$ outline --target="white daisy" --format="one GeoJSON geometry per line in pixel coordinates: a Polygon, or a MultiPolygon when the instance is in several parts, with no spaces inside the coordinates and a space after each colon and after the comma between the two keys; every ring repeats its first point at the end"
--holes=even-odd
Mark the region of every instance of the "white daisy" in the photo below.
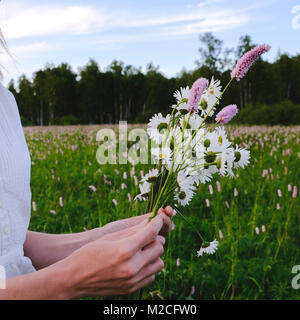
{"type": "Polygon", "coordinates": [[[202,169],[204,170],[198,170],[196,175],[193,176],[195,182],[197,186],[201,183],[204,184],[207,182],[211,181],[212,177],[212,175],[210,171],[206,169],[202,169]]]}
{"type": "Polygon", "coordinates": [[[175,91],[174,96],[176,98],[177,104],[171,106],[174,108],[176,107],[177,111],[178,111],[182,114],[187,114],[188,112],[188,104],[187,104],[189,97],[190,93],[190,89],[188,86],[185,88],[180,88],[180,90],[175,91]],[[180,103],[180,105],[178,106],[176,105],[180,103]]]}
{"type": "Polygon", "coordinates": [[[167,163],[171,161],[172,156],[172,152],[170,148],[152,148],[151,150],[151,154],[153,155],[155,160],[161,160],[165,163],[167,163]]]}
{"type": "Polygon", "coordinates": [[[230,148],[220,154],[217,155],[217,167],[220,175],[222,176],[226,176],[228,172],[229,176],[233,176],[233,173],[231,169],[232,169],[234,158],[233,148],[230,148]]]}
{"type": "Polygon", "coordinates": [[[249,164],[250,155],[250,151],[247,150],[243,148],[239,148],[237,144],[236,147],[234,151],[234,158],[235,156],[234,164],[234,168],[243,168],[247,165],[249,164]]]}
{"type": "Polygon", "coordinates": [[[165,134],[163,131],[165,131],[168,129],[168,125],[170,120],[170,116],[169,114],[165,117],[163,117],[161,113],[158,113],[153,116],[150,120],[148,124],[149,128],[148,127],[147,131],[149,135],[152,140],[159,144],[164,140],[165,134]]]}
{"type": "MultiPolygon", "coordinates": [[[[201,98],[200,103],[199,109],[201,112],[202,117],[203,116],[207,116],[206,115],[215,103],[220,96],[221,94],[221,89],[222,91],[219,80],[214,80],[213,76],[210,83],[210,84],[207,90],[204,91],[201,98]]],[[[209,116],[213,115],[215,111],[215,106],[211,112],[210,112],[209,116]]]]}
{"type": "Polygon", "coordinates": [[[234,156],[234,149],[232,148],[231,148],[227,149],[227,150],[225,158],[226,162],[226,167],[228,176],[233,177],[234,177],[234,174],[232,170],[234,162],[235,157],[234,156]]]}
{"type": "Polygon", "coordinates": [[[151,169],[143,178],[142,176],[141,182],[146,182],[151,183],[155,181],[158,177],[159,176],[159,172],[158,169],[151,169]]]}
{"type": "Polygon", "coordinates": [[[182,87],[178,90],[175,91],[173,96],[176,98],[177,102],[178,103],[182,101],[183,100],[188,100],[190,95],[190,89],[188,85],[187,87],[183,88],[182,87]]]}
{"type": "Polygon", "coordinates": [[[218,246],[218,242],[215,238],[215,240],[211,242],[210,243],[208,247],[201,247],[199,251],[197,251],[197,256],[199,257],[203,255],[203,253],[210,254],[214,254],[216,251],[218,246]]]}
{"type": "Polygon", "coordinates": [[[134,200],[146,200],[146,198],[149,194],[151,190],[151,185],[152,187],[151,183],[145,182],[143,184],[139,184],[140,192],[140,194],[135,197],[134,200]]]}
{"type": "Polygon", "coordinates": [[[206,138],[207,138],[206,145],[210,145],[207,148],[208,151],[221,152],[225,152],[227,148],[231,147],[231,142],[228,140],[226,131],[225,131],[224,127],[218,127],[217,129],[212,132],[208,132],[206,138]]]}
{"type": "Polygon", "coordinates": [[[169,148],[173,151],[181,147],[180,142],[182,138],[182,132],[179,127],[172,127],[168,133],[167,131],[167,135],[163,145],[161,146],[164,148],[169,148]]]}
{"type": "Polygon", "coordinates": [[[185,129],[194,130],[198,129],[203,120],[204,119],[197,114],[195,113],[191,114],[193,115],[188,114],[184,115],[180,120],[180,124],[182,128],[185,126],[185,129]]]}
{"type": "Polygon", "coordinates": [[[193,188],[194,181],[193,177],[189,176],[182,170],[177,174],[177,182],[181,190],[189,189],[193,188]]]}
{"type": "Polygon", "coordinates": [[[192,199],[194,194],[195,188],[191,189],[192,188],[187,188],[185,189],[181,189],[177,192],[175,192],[174,199],[175,200],[180,204],[183,206],[186,206],[192,199]]]}

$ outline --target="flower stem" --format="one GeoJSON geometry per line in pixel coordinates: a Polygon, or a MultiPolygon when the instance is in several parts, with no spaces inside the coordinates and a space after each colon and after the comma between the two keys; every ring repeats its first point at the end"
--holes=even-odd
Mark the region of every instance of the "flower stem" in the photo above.
{"type": "Polygon", "coordinates": [[[205,241],[204,239],[199,232],[191,222],[185,217],[184,216],[178,209],[177,206],[175,209],[179,214],[186,222],[192,226],[201,239],[202,241],[203,244],[205,241]]]}

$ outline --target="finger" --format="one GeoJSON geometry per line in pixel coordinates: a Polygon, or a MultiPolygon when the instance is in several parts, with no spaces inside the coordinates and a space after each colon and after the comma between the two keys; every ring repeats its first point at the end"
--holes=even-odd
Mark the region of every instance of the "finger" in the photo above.
{"type": "Polygon", "coordinates": [[[148,213],[146,214],[129,218],[119,221],[119,224],[121,221],[123,229],[124,228],[129,228],[135,226],[139,224],[150,217],[152,214],[153,213],[148,213]]]}
{"type": "Polygon", "coordinates": [[[170,218],[173,217],[174,213],[174,209],[173,211],[172,207],[168,206],[164,209],[164,211],[170,218]]]}
{"type": "Polygon", "coordinates": [[[119,231],[113,232],[110,233],[102,237],[102,239],[116,240],[120,240],[128,237],[137,233],[142,228],[146,226],[148,222],[148,218],[146,216],[146,219],[144,219],[138,224],[134,226],[123,229],[119,231]]]}
{"type": "Polygon", "coordinates": [[[140,225],[137,226],[141,226],[139,232],[138,230],[135,234],[128,238],[128,239],[134,246],[136,250],[137,251],[155,240],[163,225],[163,220],[166,215],[161,213],[157,215],[149,222],[145,224],[144,220],[140,225]]]}
{"type": "Polygon", "coordinates": [[[131,292],[134,292],[154,282],[155,280],[155,275],[152,275],[144,279],[138,283],[132,288],[131,292]]]}
{"type": "Polygon", "coordinates": [[[138,253],[135,257],[135,263],[138,267],[139,265],[139,270],[140,270],[145,266],[152,263],[157,260],[160,256],[162,256],[164,252],[164,248],[162,244],[157,240],[156,240],[149,245],[143,250],[139,252],[138,253]]]}
{"type": "MultiPolygon", "coordinates": [[[[166,236],[166,234],[172,230],[173,223],[170,218],[169,216],[164,213],[163,218],[163,224],[162,228],[160,232],[161,235],[166,236]]],[[[157,212],[162,213],[160,212],[165,212],[164,209],[161,209],[157,212]]]]}
{"type": "Polygon", "coordinates": [[[131,283],[134,285],[146,278],[161,271],[164,267],[164,263],[162,259],[161,258],[157,258],[154,262],[147,265],[139,271],[139,273],[131,279],[131,283]]]}
{"type": "Polygon", "coordinates": [[[133,227],[133,226],[137,225],[151,216],[151,213],[147,213],[149,214],[146,214],[134,217],[124,219],[109,223],[102,227],[102,231],[105,233],[111,233],[121,231],[125,229],[133,227]]]}
{"type": "MultiPolygon", "coordinates": [[[[166,238],[160,235],[158,235],[156,239],[158,241],[159,241],[162,246],[164,246],[166,240],[164,239],[166,238]]],[[[147,247],[142,248],[142,250],[144,250],[148,248],[153,244],[151,243],[146,246],[147,247]]]]}

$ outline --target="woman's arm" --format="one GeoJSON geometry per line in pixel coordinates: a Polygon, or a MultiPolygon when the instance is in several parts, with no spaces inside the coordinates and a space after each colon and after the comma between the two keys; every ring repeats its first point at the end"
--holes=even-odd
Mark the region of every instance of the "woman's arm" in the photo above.
{"type": "Polygon", "coordinates": [[[99,239],[91,242],[74,251],[68,257],[38,271],[25,275],[6,279],[6,290],[0,290],[0,299],[69,299],[84,296],[105,296],[131,293],[154,281],[156,273],[162,270],[164,265],[160,257],[163,253],[163,248],[165,241],[163,237],[158,235],[164,225],[170,225],[170,219],[163,213],[161,213],[150,222],[144,221],[136,226],[117,232],[106,235],[99,239]]]}
{"type": "Polygon", "coordinates": [[[88,243],[96,240],[100,238],[104,235],[101,230],[101,228],[97,228],[85,232],[69,234],[50,234],[28,231],[26,235],[26,240],[24,244],[24,255],[30,258],[34,266],[38,270],[44,268],[53,264],[65,258],[84,245],[88,243]]]}
{"type": "MultiPolygon", "coordinates": [[[[25,256],[29,257],[36,269],[40,269],[46,267],[63,259],[79,248],[88,243],[97,240],[105,235],[127,229],[135,226],[151,216],[151,213],[134,217],[109,223],[101,228],[97,228],[84,232],[69,234],[50,234],[28,231],[26,236],[26,240],[24,244],[24,252],[25,256]]],[[[164,224],[163,228],[159,234],[165,235],[169,231],[173,224],[164,224]]],[[[172,207],[166,207],[166,209],[160,209],[170,217],[172,216],[173,212],[172,207]]]]}
{"type": "Polygon", "coordinates": [[[71,266],[63,260],[41,270],[20,276],[11,278],[5,280],[5,289],[0,290],[0,300],[24,300],[31,299],[29,300],[60,299],[72,299],[74,295],[73,290],[73,284],[76,280],[71,278],[72,272],[71,266]]]}

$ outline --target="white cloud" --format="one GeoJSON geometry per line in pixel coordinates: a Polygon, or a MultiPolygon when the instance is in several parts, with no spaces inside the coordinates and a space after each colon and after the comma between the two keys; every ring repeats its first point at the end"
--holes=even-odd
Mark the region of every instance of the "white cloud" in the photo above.
{"type": "Polygon", "coordinates": [[[204,0],[204,1],[197,4],[197,6],[201,8],[202,7],[208,6],[213,4],[216,3],[223,1],[221,0],[204,0]]]}
{"type": "Polygon", "coordinates": [[[67,6],[54,4],[52,5],[42,5],[30,6],[21,1],[16,2],[12,1],[0,5],[0,9],[4,34],[8,40],[19,39],[29,37],[56,35],[65,35],[97,33],[104,33],[119,28],[144,28],[149,27],[156,28],[157,35],[165,34],[164,27],[168,27],[168,35],[174,30],[174,35],[194,33],[206,28],[210,30],[220,30],[238,26],[248,21],[247,15],[240,16],[238,10],[231,10],[223,11],[220,9],[209,10],[209,8],[204,9],[202,8],[221,0],[207,0],[197,5],[201,7],[191,12],[191,10],[178,14],[164,14],[152,16],[144,12],[136,12],[134,9],[129,11],[119,10],[109,14],[105,10],[89,6],[67,6]]]}
{"type": "Polygon", "coordinates": [[[58,4],[44,4],[51,1],[42,1],[34,6],[26,1],[22,0],[8,0],[0,3],[0,19],[4,34],[7,39],[11,50],[16,58],[17,64],[2,55],[1,62],[11,72],[7,77],[16,77],[23,73],[30,74],[50,61],[80,61],[73,58],[72,51],[83,52],[82,57],[104,50],[117,51],[125,44],[134,43],[163,41],[167,39],[182,37],[208,31],[216,31],[227,30],[244,25],[251,19],[251,8],[238,9],[237,7],[224,9],[215,3],[223,0],[203,0],[200,5],[194,4],[192,8],[183,7],[182,11],[168,12],[162,10],[158,7],[156,11],[149,12],[132,7],[128,8],[124,7],[111,11],[88,4],[82,0],[85,5],[68,6],[62,1],[58,4]],[[80,34],[91,35],[90,37],[81,37],[80,39],[67,36],[80,34]]]}
{"type": "Polygon", "coordinates": [[[251,19],[248,15],[235,12],[236,11],[219,11],[213,13],[197,22],[189,23],[179,26],[170,27],[166,28],[166,32],[172,35],[181,35],[196,34],[206,32],[215,32],[235,28],[245,24],[251,19]]]}
{"type": "Polygon", "coordinates": [[[48,51],[53,48],[46,42],[44,41],[40,42],[32,43],[25,45],[19,45],[11,47],[10,50],[14,56],[24,56],[29,54],[31,55],[34,53],[38,54],[41,52],[48,51]]]}
{"type": "Polygon", "coordinates": [[[101,29],[107,23],[109,16],[99,10],[95,10],[89,6],[74,6],[52,5],[42,5],[30,7],[20,3],[10,2],[5,4],[5,6],[1,5],[2,27],[5,35],[7,39],[14,39],[27,37],[40,36],[59,34],[82,34],[101,29]]]}

